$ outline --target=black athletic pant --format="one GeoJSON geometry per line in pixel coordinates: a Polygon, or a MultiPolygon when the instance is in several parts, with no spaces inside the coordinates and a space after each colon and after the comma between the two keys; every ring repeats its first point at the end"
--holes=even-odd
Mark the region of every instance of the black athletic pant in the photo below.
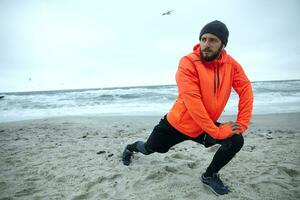
{"type": "MultiPolygon", "coordinates": [[[[206,173],[209,175],[216,173],[231,160],[238,151],[242,148],[244,141],[242,135],[235,134],[231,137],[224,140],[217,140],[211,137],[206,133],[202,134],[198,137],[194,138],[187,136],[180,132],[170,125],[165,116],[154,128],[146,143],[139,141],[129,145],[126,147],[131,151],[140,152],[146,155],[156,152],[160,153],[164,153],[168,152],[171,147],[186,140],[191,140],[204,145],[206,147],[210,147],[216,144],[220,144],[221,146],[217,151],[214,156],[212,161],[207,169],[206,173]]],[[[221,125],[217,121],[216,125],[221,125]]]]}

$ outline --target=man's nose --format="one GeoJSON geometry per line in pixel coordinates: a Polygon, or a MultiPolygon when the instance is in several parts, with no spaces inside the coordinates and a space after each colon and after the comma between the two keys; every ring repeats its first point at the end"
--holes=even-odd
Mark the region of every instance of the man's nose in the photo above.
{"type": "Polygon", "coordinates": [[[210,43],[207,41],[205,41],[203,45],[204,45],[205,48],[210,47],[210,43]]]}

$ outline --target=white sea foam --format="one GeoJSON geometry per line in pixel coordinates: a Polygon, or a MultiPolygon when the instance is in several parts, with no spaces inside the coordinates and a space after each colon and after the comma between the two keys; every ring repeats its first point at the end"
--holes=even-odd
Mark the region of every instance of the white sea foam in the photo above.
{"type": "MultiPolygon", "coordinates": [[[[33,119],[47,117],[74,115],[162,115],[168,112],[177,96],[177,88],[174,84],[169,86],[155,86],[137,87],[115,88],[57,91],[32,92],[22,93],[8,93],[0,94],[5,96],[0,102],[0,122],[24,120],[25,119],[33,119]]],[[[300,80],[296,81],[284,81],[262,82],[253,82],[253,88],[255,97],[254,104],[254,114],[281,113],[300,112],[300,80]]],[[[233,91],[229,101],[224,111],[225,115],[237,114],[238,100],[237,94],[233,91]]]]}

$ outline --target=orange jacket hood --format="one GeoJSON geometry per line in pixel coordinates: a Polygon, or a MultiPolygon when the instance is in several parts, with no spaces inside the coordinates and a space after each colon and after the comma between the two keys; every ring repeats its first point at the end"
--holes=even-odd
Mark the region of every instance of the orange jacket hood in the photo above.
{"type": "Polygon", "coordinates": [[[193,48],[193,52],[181,58],[178,69],[176,73],[176,80],[178,88],[178,96],[173,106],[170,110],[167,116],[168,121],[174,128],[191,137],[197,137],[204,132],[206,132],[214,138],[219,139],[227,138],[232,131],[229,125],[222,125],[218,128],[214,123],[221,115],[230,96],[232,88],[238,93],[239,99],[238,112],[236,122],[242,126],[240,133],[243,133],[248,127],[252,113],[253,105],[253,94],[251,84],[240,64],[239,64],[223,49],[219,58],[210,62],[203,62],[199,51],[201,46],[198,44],[193,48]]]}

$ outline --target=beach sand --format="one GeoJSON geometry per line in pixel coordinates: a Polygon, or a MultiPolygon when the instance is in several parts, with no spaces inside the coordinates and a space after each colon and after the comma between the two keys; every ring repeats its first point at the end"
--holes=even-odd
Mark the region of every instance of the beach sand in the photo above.
{"type": "MultiPolygon", "coordinates": [[[[147,156],[135,153],[131,166],[124,166],[121,161],[121,154],[126,144],[139,140],[145,140],[162,117],[146,117],[142,116],[132,117],[121,116],[105,117],[95,117],[87,116],[54,118],[6,123],[0,123],[0,199],[120,199],[167,200],[182,199],[186,200],[203,199],[241,199],[245,200],[272,199],[300,199],[300,113],[286,114],[258,115],[253,117],[250,127],[244,135],[245,141],[243,149],[235,156],[233,160],[220,171],[221,177],[231,190],[230,194],[218,197],[202,185],[200,178],[201,173],[206,169],[218,147],[205,148],[201,145],[190,141],[184,142],[172,148],[168,153],[162,154],[157,153],[147,156]]],[[[221,120],[234,120],[234,116],[227,116],[221,120]]]]}

